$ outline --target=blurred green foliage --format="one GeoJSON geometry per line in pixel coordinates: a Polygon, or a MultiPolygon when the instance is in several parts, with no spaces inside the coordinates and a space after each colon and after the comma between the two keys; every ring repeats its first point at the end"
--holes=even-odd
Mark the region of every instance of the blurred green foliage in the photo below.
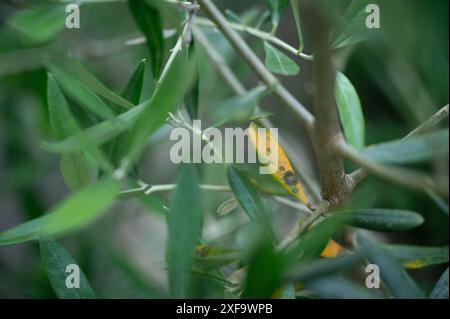
{"type": "MultiPolygon", "coordinates": [[[[156,81],[176,45],[185,17],[182,11],[161,1],[148,1],[147,17],[123,2],[85,4],[81,8],[81,29],[61,28],[61,6],[47,1],[0,1],[0,199],[0,244],[22,239],[37,238],[36,221],[10,233],[4,231],[32,219],[49,220],[42,215],[72,193],[60,171],[60,155],[46,151],[68,136],[55,133],[54,112],[46,90],[51,87],[57,92],[52,73],[64,92],[68,107],[63,125],[70,124],[69,113],[81,130],[97,125],[95,134],[80,135],[74,141],[80,144],[91,176],[100,168],[99,182],[78,195],[77,208],[55,213],[65,220],[61,225],[53,227],[51,233],[80,228],[97,215],[76,214],[107,207],[115,195],[117,185],[106,179],[107,189],[97,189],[104,177],[124,163],[117,157],[110,164],[103,156],[111,145],[98,147],[106,141],[93,138],[100,136],[121,139],[117,156],[129,155],[131,167],[140,159],[126,183],[140,193],[149,190],[138,182],[150,185],[175,183],[178,175],[179,187],[173,195],[159,193],[127,201],[119,201],[102,217],[80,231],[63,238],[62,256],[75,259],[83,270],[98,298],[158,298],[172,296],[207,298],[264,297],[381,297],[362,288],[359,252],[332,260],[318,258],[331,237],[350,247],[348,236],[354,232],[332,219],[306,232],[292,247],[292,254],[280,254],[266,234],[247,219],[244,212],[251,216],[262,212],[264,228],[270,222],[276,237],[282,237],[297,220],[294,209],[281,205],[249,182],[248,176],[232,169],[217,165],[201,165],[185,168],[179,177],[179,167],[170,163],[167,112],[176,111],[177,103],[187,91],[196,96],[188,113],[212,125],[243,118],[220,110],[230,101],[243,101],[224,82],[194,37],[195,52],[175,51],[175,66],[160,84],[156,81]],[[222,217],[216,216],[217,207],[232,196],[228,193],[208,192],[200,204],[193,182],[198,177],[199,183],[227,185],[229,180],[241,207],[222,217]],[[140,32],[156,41],[151,45],[127,45],[127,41],[141,36],[140,32]],[[139,95],[115,93],[131,86],[135,78],[139,95]],[[302,287],[284,281],[300,278],[302,287]],[[180,217],[188,214],[194,227],[180,217]],[[309,271],[316,267],[318,272],[312,280],[309,271]],[[160,26],[176,35],[161,34],[160,26]],[[44,3],[37,11],[22,12],[44,3]],[[334,276],[336,269],[349,276],[334,276]],[[70,60],[61,66],[61,55],[70,60]],[[195,243],[216,249],[203,250],[195,243]],[[167,233],[173,241],[166,245],[167,233]],[[340,287],[342,295],[333,294],[340,287]],[[221,113],[222,122],[214,117],[221,113]]],[[[358,37],[358,44],[334,50],[335,62],[354,87],[359,97],[365,122],[365,145],[371,145],[401,138],[448,103],[449,68],[448,55],[448,0],[374,0],[381,8],[381,31],[374,36],[358,37]]],[[[375,243],[363,233],[357,237],[371,260],[387,266],[388,294],[399,297],[422,297],[433,290],[432,296],[445,296],[445,280],[449,270],[432,290],[448,263],[448,216],[432,197],[402,188],[370,175],[355,191],[342,210],[366,212],[378,208],[418,212],[424,217],[404,216],[403,233],[375,233],[382,242],[409,245],[439,247],[419,253],[413,249],[375,243]],[[405,261],[422,263],[421,267],[404,270],[405,261]]],[[[0,246],[0,298],[56,298],[49,280],[36,241],[12,246],[0,246]]],[[[276,35],[294,47],[300,46],[294,16],[289,5],[284,12],[257,0],[231,1],[217,1],[221,9],[229,9],[229,20],[258,27],[265,32],[276,31],[276,35]]],[[[274,48],[247,34],[245,38],[262,60],[269,49],[267,66],[273,71],[282,69],[282,83],[307,106],[312,105],[311,63],[274,48]]],[[[300,159],[308,176],[318,181],[313,152],[305,131],[272,95],[259,96],[259,107],[274,114],[271,118],[300,159]]],[[[248,89],[260,84],[249,68],[219,33],[206,26],[203,31],[248,89]]],[[[446,154],[428,163],[414,163],[411,167],[432,172],[441,187],[448,189],[448,147],[446,154]]],[[[343,13],[351,1],[324,1],[338,30],[348,17],[343,13]]],[[[353,226],[372,229],[366,225],[378,222],[359,216],[359,220],[343,221],[353,226]]],[[[304,52],[310,53],[312,32],[303,26],[304,52]]],[[[255,110],[255,99],[253,95],[251,101],[243,106],[255,110]]],[[[309,21],[300,10],[300,21],[309,21]]],[[[349,172],[355,167],[345,163],[349,172]]],[[[62,276],[54,268],[54,276],[62,276]]]]}

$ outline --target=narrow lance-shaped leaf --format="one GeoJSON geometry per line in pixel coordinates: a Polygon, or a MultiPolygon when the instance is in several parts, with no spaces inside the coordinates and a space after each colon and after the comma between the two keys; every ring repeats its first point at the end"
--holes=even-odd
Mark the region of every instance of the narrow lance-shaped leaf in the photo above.
{"type": "Polygon", "coordinates": [[[319,258],[326,251],[326,247],[328,246],[333,235],[341,226],[341,222],[335,218],[327,218],[322,222],[310,229],[296,241],[288,252],[291,257],[296,259],[303,263],[311,262],[319,258]]]}
{"type": "Polygon", "coordinates": [[[275,137],[272,136],[269,129],[261,130],[263,128],[255,123],[252,123],[248,129],[249,135],[249,139],[254,148],[256,149],[259,160],[263,163],[270,163],[271,160],[276,161],[278,165],[275,171],[271,176],[280,186],[297,199],[306,204],[309,205],[309,201],[304,191],[303,187],[296,176],[295,172],[287,156],[275,137]]]}
{"type": "Polygon", "coordinates": [[[50,237],[43,236],[39,238],[41,258],[53,289],[58,298],[63,299],[95,299],[95,294],[85,275],[76,262],[65,248],[50,237]],[[72,283],[69,276],[71,273],[79,275],[79,285],[77,284],[73,287],[66,285],[72,283]]]}
{"type": "Polygon", "coordinates": [[[365,122],[360,100],[355,88],[347,77],[342,73],[338,71],[336,81],[336,101],[338,108],[340,119],[346,139],[354,148],[363,148],[365,144],[365,122]]]}
{"type": "Polygon", "coordinates": [[[29,41],[33,44],[41,44],[50,41],[64,30],[66,16],[65,9],[66,5],[58,4],[52,4],[48,5],[40,5],[27,10],[20,11],[15,14],[8,20],[8,24],[23,37],[25,41],[29,41]]]}
{"type": "Polygon", "coordinates": [[[153,133],[166,122],[169,112],[173,111],[178,105],[191,84],[193,79],[193,61],[187,59],[187,50],[181,50],[175,49],[173,57],[172,63],[160,82],[152,98],[150,103],[146,105],[132,129],[132,134],[130,147],[127,154],[130,164],[138,157],[145,147],[150,136],[153,133]]]}
{"type": "Polygon", "coordinates": [[[286,55],[268,43],[264,42],[265,51],[266,55],[265,64],[268,69],[272,72],[279,75],[290,76],[297,75],[300,71],[300,67],[291,59],[286,55]]]}
{"type": "Polygon", "coordinates": [[[424,220],[422,216],[415,212],[402,210],[380,209],[362,209],[346,212],[341,212],[337,213],[336,218],[339,218],[342,222],[352,226],[377,231],[385,231],[389,232],[396,231],[406,231],[417,227],[423,224],[424,220]]]}
{"type": "Polygon", "coordinates": [[[328,299],[376,299],[380,298],[379,296],[362,285],[358,285],[352,281],[342,276],[336,275],[329,275],[306,282],[307,287],[319,295],[320,297],[328,299]]]}
{"type": "MultiPolygon", "coordinates": [[[[139,104],[142,92],[144,80],[145,72],[145,58],[139,64],[133,73],[131,77],[127,83],[123,91],[122,96],[123,97],[135,105],[139,104]]],[[[126,151],[130,143],[131,134],[129,132],[125,132],[125,133],[115,139],[111,142],[110,149],[111,158],[113,162],[116,166],[120,164],[121,159],[125,156],[126,151]]]]}
{"type": "Polygon", "coordinates": [[[430,299],[449,299],[449,268],[446,269],[446,270],[441,276],[436,285],[432,291],[429,296],[430,299]]]}
{"type": "Polygon", "coordinates": [[[448,154],[449,146],[449,133],[448,129],[438,131],[425,134],[418,136],[396,141],[370,146],[361,151],[363,155],[375,161],[394,164],[404,164],[420,162],[434,159],[434,158],[448,154]]]}
{"type": "Polygon", "coordinates": [[[263,244],[254,251],[251,257],[242,296],[244,298],[269,298],[273,295],[275,291],[282,283],[282,274],[284,267],[284,259],[282,255],[276,252],[272,245],[268,244],[263,244]]]}
{"type": "Polygon", "coordinates": [[[199,114],[200,92],[200,66],[198,61],[206,57],[203,54],[199,49],[194,38],[189,48],[188,57],[199,56],[199,57],[194,59],[195,63],[196,63],[194,73],[195,71],[195,80],[190,91],[186,95],[185,99],[186,109],[189,115],[192,120],[198,119],[199,114]]]}
{"type": "Polygon", "coordinates": [[[64,90],[70,96],[89,112],[91,112],[96,115],[102,119],[106,119],[114,117],[114,114],[111,110],[96,94],[83,84],[71,76],[65,73],[61,72],[55,68],[51,68],[52,72],[57,80],[64,90]]]}
{"type": "Polygon", "coordinates": [[[376,243],[371,239],[360,233],[357,235],[357,241],[361,252],[367,256],[371,263],[376,264],[380,269],[381,278],[386,285],[389,291],[395,298],[402,299],[415,299],[424,298],[424,294],[413,280],[397,261],[396,259],[386,254],[380,245],[376,243]]]}
{"type": "MultiPolygon", "coordinates": [[[[75,119],[71,113],[66,100],[59,88],[52,74],[48,74],[47,96],[49,112],[50,122],[53,132],[58,139],[63,139],[73,134],[77,133],[80,129],[75,119]]],[[[91,182],[91,169],[83,153],[79,151],[75,152],[69,152],[61,154],[60,166],[61,172],[65,182],[70,190],[76,190],[83,187],[91,182]]]]}
{"type": "Polygon", "coordinates": [[[290,2],[294,17],[296,26],[299,43],[299,52],[302,52],[304,47],[303,33],[302,30],[300,17],[299,6],[298,0],[290,0],[290,2]]]}
{"type": "Polygon", "coordinates": [[[186,297],[186,291],[189,280],[189,273],[194,260],[195,249],[201,237],[203,218],[200,199],[200,191],[198,185],[198,177],[195,167],[189,165],[182,168],[177,181],[177,187],[171,196],[171,211],[167,214],[168,231],[169,229],[168,238],[167,255],[168,271],[170,287],[173,297],[178,298],[186,297]]]}
{"type": "Polygon", "coordinates": [[[146,63],[146,59],[143,59],[138,65],[130,78],[122,92],[121,96],[125,99],[130,102],[134,105],[138,105],[140,101],[143,88],[145,72],[146,63]]]}
{"type": "Polygon", "coordinates": [[[52,235],[56,234],[73,232],[88,224],[100,216],[113,202],[119,190],[117,182],[109,179],[100,180],[97,184],[87,186],[68,197],[58,204],[45,215],[41,217],[28,221],[13,228],[0,233],[0,245],[8,245],[15,244],[37,239],[40,234],[52,235]]]}
{"type": "Polygon", "coordinates": [[[83,150],[90,145],[94,145],[95,146],[103,144],[109,141],[133,126],[133,125],[145,109],[151,105],[151,101],[149,100],[144,102],[132,109],[114,118],[104,121],[81,132],[73,135],[59,142],[43,142],[42,145],[44,149],[53,152],[59,152],[78,151],[83,150]]]}
{"type": "Polygon", "coordinates": [[[248,216],[254,221],[264,228],[263,229],[272,237],[272,230],[270,225],[269,216],[268,212],[267,212],[261,199],[251,183],[246,179],[246,177],[233,166],[229,166],[227,172],[228,179],[230,186],[240,205],[248,216]]]}
{"type": "Polygon", "coordinates": [[[111,102],[124,108],[129,109],[133,107],[133,104],[138,104],[124,97],[122,97],[108,88],[87,69],[82,63],[72,56],[58,53],[52,53],[47,59],[46,63],[50,69],[66,78],[71,78],[77,81],[97,94],[105,98],[111,102]]]}
{"type": "Polygon", "coordinates": [[[153,78],[158,79],[163,65],[164,53],[164,42],[162,21],[158,9],[143,1],[137,0],[128,0],[128,4],[131,12],[140,30],[144,33],[150,54],[150,59],[152,68],[153,78]]]}
{"type": "Polygon", "coordinates": [[[396,258],[405,268],[410,269],[417,269],[439,264],[448,263],[449,259],[449,247],[425,247],[419,246],[397,245],[384,245],[383,248],[387,254],[396,258]]]}

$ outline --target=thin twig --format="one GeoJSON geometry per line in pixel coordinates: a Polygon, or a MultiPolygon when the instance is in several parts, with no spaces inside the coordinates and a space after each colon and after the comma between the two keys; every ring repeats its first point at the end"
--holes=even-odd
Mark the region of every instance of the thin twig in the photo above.
{"type": "MultiPolygon", "coordinates": [[[[429,131],[437,126],[444,120],[448,118],[449,114],[449,105],[446,105],[437,112],[426,121],[408,134],[403,138],[405,139],[413,137],[429,131]]],[[[355,186],[359,183],[366,177],[370,174],[369,171],[363,168],[361,168],[350,174],[351,179],[352,178],[354,186],[355,186]]]]}
{"type": "Polygon", "coordinates": [[[308,207],[303,204],[299,202],[295,202],[290,200],[285,197],[277,196],[276,195],[273,199],[279,203],[295,209],[298,211],[307,215],[311,215],[313,213],[312,212],[308,207]]]}
{"type": "Polygon", "coordinates": [[[326,213],[327,213],[331,206],[328,201],[323,201],[317,208],[312,215],[309,216],[306,220],[302,220],[294,226],[294,227],[288,234],[279,244],[276,249],[280,251],[288,249],[292,243],[302,235],[306,230],[326,213]]]}
{"type": "MultiPolygon", "coordinates": [[[[148,196],[155,193],[171,191],[177,188],[177,184],[171,184],[153,185],[142,183],[141,187],[127,190],[120,192],[118,196],[118,200],[127,200],[138,197],[143,196],[148,196]]],[[[284,197],[278,196],[273,196],[272,198],[279,203],[295,209],[298,211],[307,215],[311,215],[312,212],[304,205],[297,202],[292,201],[284,197]]],[[[228,186],[224,185],[217,185],[201,184],[198,186],[201,190],[217,192],[222,192],[231,193],[232,189],[228,186]]]]}
{"type": "Polygon", "coordinates": [[[269,88],[273,89],[274,94],[288,107],[297,114],[300,120],[309,133],[312,133],[314,122],[314,116],[285,88],[271,72],[267,70],[265,66],[238,33],[230,27],[228,22],[224,16],[210,0],[199,0],[202,8],[205,12],[217,26],[236,50],[246,61],[256,74],[269,88]]]}
{"type": "MultiPolygon", "coordinates": [[[[270,33],[262,31],[258,29],[243,25],[235,23],[229,22],[227,20],[227,25],[234,30],[243,32],[271,43],[285,50],[294,55],[298,56],[307,61],[314,61],[314,56],[306,54],[292,46],[270,33]]],[[[213,27],[218,27],[214,23],[207,19],[203,18],[199,18],[196,20],[196,24],[204,26],[213,27]]]]}
{"type": "Polygon", "coordinates": [[[360,154],[359,152],[349,145],[343,139],[335,146],[337,151],[349,160],[363,168],[365,172],[370,172],[392,182],[417,191],[426,192],[432,191],[445,197],[448,197],[448,193],[436,184],[433,179],[429,176],[420,172],[409,169],[388,166],[380,164],[360,154]]]}
{"type": "Polygon", "coordinates": [[[196,2],[195,0],[191,2],[187,1],[169,0],[164,0],[163,3],[171,4],[172,5],[179,7],[179,8],[188,12],[190,12],[193,10],[199,10],[200,8],[200,7],[196,2]]]}

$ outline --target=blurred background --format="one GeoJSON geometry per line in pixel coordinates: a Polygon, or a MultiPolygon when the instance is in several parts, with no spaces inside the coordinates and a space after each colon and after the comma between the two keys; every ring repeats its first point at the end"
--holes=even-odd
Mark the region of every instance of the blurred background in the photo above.
{"type": "MultiPolygon", "coordinates": [[[[367,145],[400,138],[448,103],[449,70],[448,15],[449,2],[445,0],[377,0],[381,10],[381,34],[351,49],[338,53],[336,62],[354,85],[361,99],[367,127],[367,145]]],[[[0,0],[0,231],[40,216],[69,193],[60,174],[58,157],[40,148],[41,141],[53,139],[49,123],[46,96],[47,72],[39,60],[49,44],[34,46],[24,45],[19,37],[6,26],[8,18],[36,1],[16,0],[0,0]]],[[[168,295],[164,258],[166,231],[163,205],[167,204],[168,194],[163,193],[138,200],[119,202],[103,217],[93,225],[61,241],[79,263],[100,298],[160,298],[168,295]]],[[[145,45],[125,45],[125,41],[141,36],[124,2],[84,5],[81,9],[81,29],[63,30],[51,44],[73,54],[110,88],[120,93],[136,65],[148,54],[145,45]]],[[[408,209],[420,212],[427,220],[421,227],[413,231],[383,238],[387,242],[440,246],[448,245],[448,217],[430,197],[392,185],[375,177],[368,177],[355,192],[347,205],[357,208],[391,208],[408,209]]],[[[0,247],[0,298],[48,298],[54,295],[39,257],[38,243],[0,247]]],[[[295,118],[275,99],[269,96],[261,102],[262,109],[273,113],[272,121],[295,151],[307,175],[318,181],[312,148],[306,133],[295,118]]],[[[175,182],[177,168],[169,159],[169,127],[163,127],[152,139],[140,163],[141,179],[150,184],[166,184],[175,182]]],[[[210,108],[233,94],[206,58],[201,59],[200,94],[200,117],[207,122],[210,108]]],[[[235,226],[241,215],[221,218],[216,217],[216,208],[231,195],[208,193],[203,199],[204,211],[207,217],[204,233],[205,241],[219,238],[235,226]]],[[[233,51],[219,33],[205,27],[205,32],[249,90],[259,83],[246,65],[233,51]]],[[[301,67],[299,76],[281,78],[283,84],[311,110],[311,63],[292,57],[301,67]]],[[[217,1],[217,5],[255,22],[268,9],[264,0],[217,1]]],[[[222,284],[196,276],[191,295],[197,297],[223,297],[222,284]]],[[[293,15],[289,7],[282,19],[277,35],[295,48],[298,44],[293,15]]],[[[202,182],[225,185],[227,181],[223,166],[203,165],[201,169],[202,182]]],[[[431,288],[443,270],[439,265],[412,272],[426,290],[431,288]]],[[[419,167],[433,172],[443,187],[448,187],[448,157],[429,165],[419,167]]],[[[266,203],[276,212],[280,230],[287,229],[292,220],[292,213],[287,207],[266,203]]],[[[223,236],[222,244],[238,247],[245,245],[245,224],[231,236],[223,236]]],[[[245,36],[253,48],[263,60],[265,52],[261,40],[245,36]]],[[[142,99],[150,97],[154,86],[148,71],[142,99]]],[[[333,1],[334,13],[338,18],[350,1],[333,1]]],[[[311,53],[311,32],[305,23],[305,53],[311,53]]],[[[166,54],[173,45],[176,37],[166,39],[166,54]]],[[[173,19],[168,19],[166,28],[174,28],[173,19]]]]}

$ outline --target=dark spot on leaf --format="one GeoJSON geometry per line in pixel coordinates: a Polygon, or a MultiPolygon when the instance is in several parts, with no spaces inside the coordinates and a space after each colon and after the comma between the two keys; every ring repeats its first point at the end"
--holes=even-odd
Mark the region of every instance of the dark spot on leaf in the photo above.
{"type": "Polygon", "coordinates": [[[291,186],[295,184],[296,184],[297,181],[293,172],[291,171],[287,171],[283,176],[284,182],[289,185],[291,186]]]}

